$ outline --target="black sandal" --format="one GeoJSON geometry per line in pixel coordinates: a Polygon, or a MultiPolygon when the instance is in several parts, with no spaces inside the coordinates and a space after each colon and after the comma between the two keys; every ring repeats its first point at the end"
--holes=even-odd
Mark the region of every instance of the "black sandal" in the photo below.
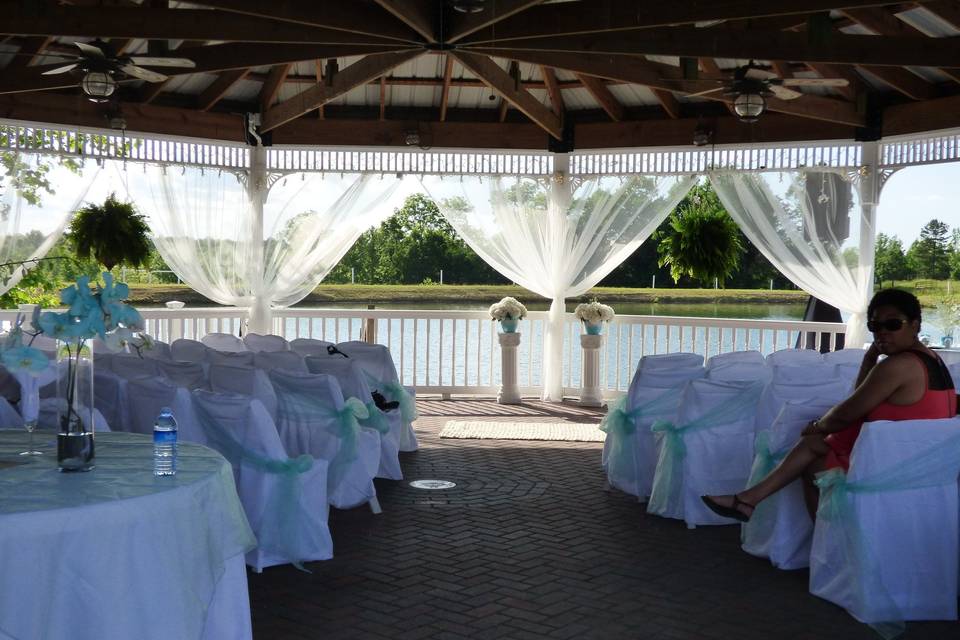
{"type": "Polygon", "coordinates": [[[731,518],[744,523],[749,521],[751,516],[745,514],[736,507],[739,505],[749,507],[752,511],[756,506],[739,499],[738,494],[733,494],[733,502],[732,506],[728,507],[721,505],[708,496],[704,495],[700,497],[704,504],[713,512],[722,517],[731,518]]]}

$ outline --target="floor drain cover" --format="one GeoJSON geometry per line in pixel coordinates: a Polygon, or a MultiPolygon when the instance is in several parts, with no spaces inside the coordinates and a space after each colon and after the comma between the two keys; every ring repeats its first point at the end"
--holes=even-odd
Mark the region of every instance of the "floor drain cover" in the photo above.
{"type": "Polygon", "coordinates": [[[434,490],[450,489],[456,487],[456,483],[444,480],[439,480],[427,479],[425,480],[416,480],[409,483],[410,486],[417,489],[434,490]]]}

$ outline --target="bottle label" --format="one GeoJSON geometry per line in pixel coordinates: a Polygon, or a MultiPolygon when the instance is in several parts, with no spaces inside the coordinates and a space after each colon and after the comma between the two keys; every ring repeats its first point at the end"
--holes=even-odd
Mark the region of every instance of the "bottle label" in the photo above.
{"type": "Polygon", "coordinates": [[[153,440],[155,445],[172,445],[177,443],[177,430],[171,430],[169,431],[155,431],[154,433],[153,440]]]}

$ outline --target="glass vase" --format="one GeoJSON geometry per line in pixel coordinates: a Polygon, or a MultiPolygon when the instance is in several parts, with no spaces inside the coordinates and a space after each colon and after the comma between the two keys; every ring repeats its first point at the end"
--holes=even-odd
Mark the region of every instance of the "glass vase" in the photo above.
{"type": "Polygon", "coordinates": [[[93,348],[91,340],[82,339],[57,342],[57,383],[58,467],[61,472],[89,471],[94,468],[94,425],[93,348]]]}
{"type": "Polygon", "coordinates": [[[499,321],[500,322],[502,333],[516,333],[517,331],[519,320],[508,316],[499,321]]]}
{"type": "Polygon", "coordinates": [[[599,322],[593,323],[584,321],[584,325],[586,334],[591,335],[601,335],[603,327],[603,323],[599,322]]]}

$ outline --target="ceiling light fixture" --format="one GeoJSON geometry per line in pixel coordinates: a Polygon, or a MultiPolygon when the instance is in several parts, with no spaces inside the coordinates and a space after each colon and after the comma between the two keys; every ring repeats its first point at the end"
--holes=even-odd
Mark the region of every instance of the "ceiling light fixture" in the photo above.
{"type": "Polygon", "coordinates": [[[484,11],[486,7],[486,0],[453,0],[450,4],[453,9],[462,13],[479,13],[484,11]]]}
{"type": "Polygon", "coordinates": [[[109,72],[99,71],[90,71],[84,77],[81,83],[82,89],[91,101],[101,103],[106,102],[116,89],[117,83],[109,72]]]}
{"type": "Polygon", "coordinates": [[[700,119],[694,130],[693,137],[693,144],[698,147],[706,146],[711,143],[713,136],[713,131],[710,126],[701,120],[700,119]]]}
{"type": "Polygon", "coordinates": [[[761,93],[741,93],[734,99],[734,110],[741,122],[750,123],[757,122],[759,118],[764,112],[766,108],[766,101],[764,97],[761,93]]]}

